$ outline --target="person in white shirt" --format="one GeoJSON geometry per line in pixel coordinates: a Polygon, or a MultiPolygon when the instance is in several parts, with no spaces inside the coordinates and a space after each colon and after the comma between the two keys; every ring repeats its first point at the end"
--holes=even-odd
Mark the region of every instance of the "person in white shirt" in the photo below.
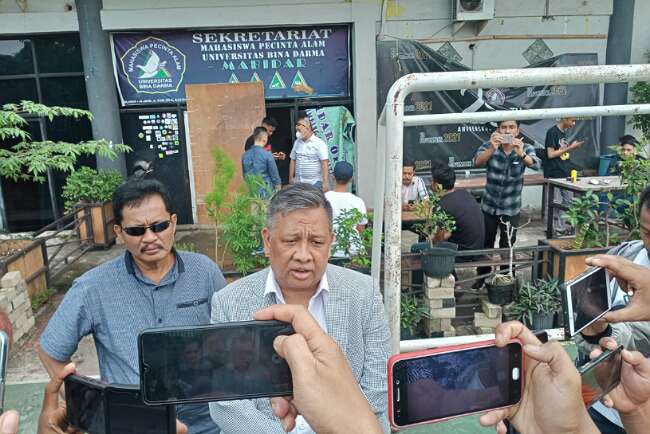
{"type": "Polygon", "coordinates": [[[298,183],[305,183],[318,186],[325,192],[329,190],[329,153],[328,148],[325,142],[314,134],[309,119],[305,115],[298,118],[296,125],[296,138],[290,155],[289,178],[289,184],[298,183]]]}
{"type": "MultiPolygon", "coordinates": [[[[335,183],[332,190],[325,193],[325,196],[332,206],[334,226],[334,233],[337,232],[336,218],[344,212],[351,209],[356,209],[364,216],[358,223],[356,228],[359,234],[364,230],[367,223],[367,211],[364,201],[359,197],[347,191],[351,182],[353,177],[353,166],[344,160],[335,164],[333,176],[334,174],[335,183]]],[[[334,256],[345,256],[340,252],[335,252],[334,256]]]]}
{"type": "Polygon", "coordinates": [[[402,179],[402,210],[411,210],[413,207],[413,203],[417,201],[421,201],[429,198],[426,185],[422,179],[415,175],[415,164],[412,162],[406,162],[403,164],[402,179]]]}

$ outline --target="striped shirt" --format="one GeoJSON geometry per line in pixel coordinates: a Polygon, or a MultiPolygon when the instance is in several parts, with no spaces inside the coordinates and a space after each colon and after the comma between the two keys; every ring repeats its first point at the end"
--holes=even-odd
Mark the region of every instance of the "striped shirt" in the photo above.
{"type": "MultiPolygon", "coordinates": [[[[102,381],[114,384],[139,384],[138,335],[142,330],[159,327],[182,326],[210,324],[210,298],[226,284],[223,275],[214,262],[204,255],[185,252],[177,252],[175,265],[158,284],[146,278],[134,264],[131,254],[127,251],[124,255],[96,267],[77,278],[49,322],[40,339],[41,348],[51,357],[59,361],[69,360],[83,337],[92,333],[94,338],[102,381]]],[[[207,404],[177,405],[177,417],[187,425],[190,434],[212,434],[219,431],[210,417],[207,404]]]]}
{"type": "MultiPolygon", "coordinates": [[[[482,199],[481,208],[486,214],[498,216],[502,215],[509,216],[514,216],[520,213],[521,207],[521,195],[523,188],[523,178],[526,166],[522,160],[513,149],[510,154],[505,154],[499,147],[492,155],[486,163],[487,171],[487,179],[485,191],[482,199]]],[[[533,159],[534,163],[531,167],[537,169],[541,166],[541,162],[537,156],[532,145],[524,143],[524,152],[533,159]]],[[[490,148],[490,143],[485,143],[478,148],[475,158],[480,154],[490,148]]]]}
{"type": "Polygon", "coordinates": [[[295,172],[294,183],[303,183],[314,184],[318,182],[322,182],[323,178],[321,171],[321,160],[329,160],[329,153],[328,148],[325,142],[314,134],[310,138],[305,140],[301,139],[296,140],[290,154],[290,158],[295,161],[295,172]]]}

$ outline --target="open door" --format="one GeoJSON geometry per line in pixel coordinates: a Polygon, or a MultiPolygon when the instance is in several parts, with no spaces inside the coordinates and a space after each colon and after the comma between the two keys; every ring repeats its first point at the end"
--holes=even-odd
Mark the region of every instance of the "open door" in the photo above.
{"type": "Polygon", "coordinates": [[[192,154],[192,170],[194,183],[198,224],[208,224],[212,223],[206,211],[205,196],[211,190],[214,173],[214,162],[212,151],[217,146],[223,148],[235,163],[236,171],[231,190],[236,189],[243,181],[241,167],[241,157],[244,151],[244,144],[247,137],[251,135],[254,127],[258,126],[265,115],[264,89],[261,82],[252,83],[218,84],[195,84],[186,86],[189,132],[192,154]]]}

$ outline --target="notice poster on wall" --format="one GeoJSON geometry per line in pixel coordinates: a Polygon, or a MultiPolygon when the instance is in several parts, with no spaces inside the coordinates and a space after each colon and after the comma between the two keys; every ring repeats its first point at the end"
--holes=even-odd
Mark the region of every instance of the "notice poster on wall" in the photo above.
{"type": "Polygon", "coordinates": [[[123,106],[143,104],[159,104],[180,103],[185,101],[185,84],[263,82],[266,99],[323,97],[349,97],[349,28],[345,26],[316,26],[311,27],[242,29],[238,30],[202,30],[144,33],[112,33],[111,38],[115,77],[123,106]]]}

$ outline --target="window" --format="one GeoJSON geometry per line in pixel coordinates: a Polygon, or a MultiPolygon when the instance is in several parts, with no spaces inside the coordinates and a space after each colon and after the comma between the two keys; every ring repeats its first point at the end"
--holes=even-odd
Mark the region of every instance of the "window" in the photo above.
{"type": "Polygon", "coordinates": [[[0,40],[0,76],[5,75],[11,75],[32,74],[34,71],[31,41],[27,40],[0,40]]]}

